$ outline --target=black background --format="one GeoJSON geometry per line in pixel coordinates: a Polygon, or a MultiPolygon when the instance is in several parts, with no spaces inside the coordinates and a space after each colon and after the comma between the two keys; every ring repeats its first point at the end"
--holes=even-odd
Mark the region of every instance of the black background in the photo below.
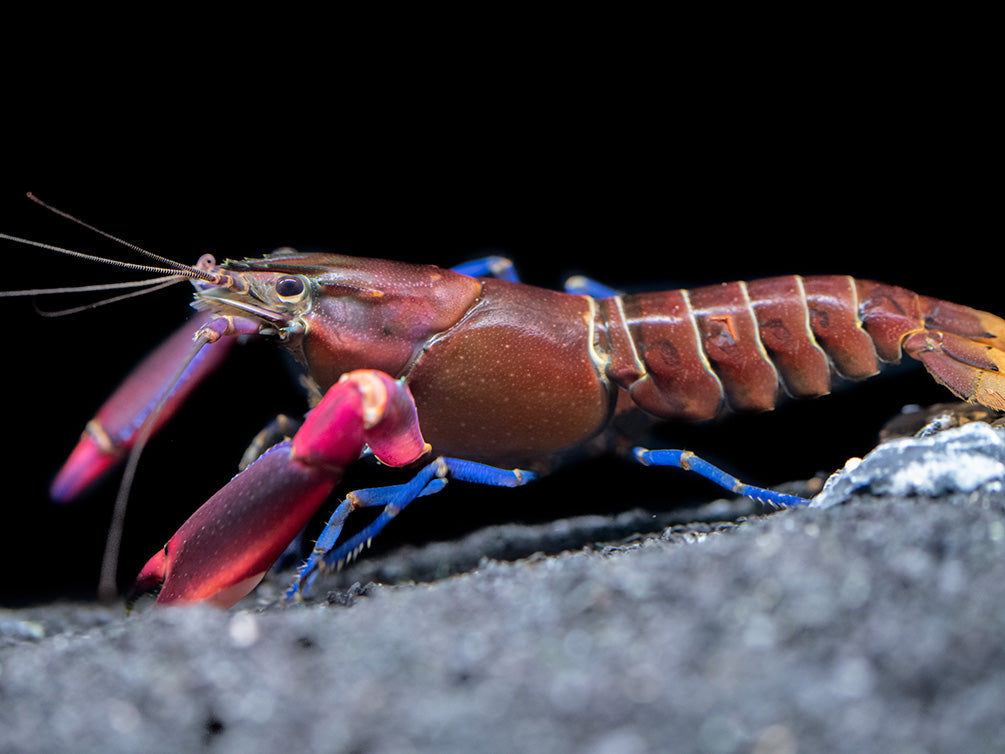
{"type": "MultiPolygon", "coordinates": [[[[26,191],[140,246],[191,263],[205,252],[234,257],[259,255],[281,245],[450,265],[493,251],[511,256],[525,281],[556,288],[568,274],[582,273],[624,288],[683,287],[783,273],[845,273],[882,280],[997,312],[998,208],[990,192],[992,127],[980,92],[920,69],[911,76],[851,76],[838,67],[803,78],[755,77],[735,71],[713,81],[674,76],[633,86],[588,78],[575,85],[554,79],[533,91],[460,88],[434,97],[417,85],[407,97],[391,96],[376,110],[329,93],[301,101],[264,96],[240,103],[185,100],[182,120],[167,106],[94,115],[101,109],[78,91],[59,117],[26,116],[10,139],[0,183],[0,231],[126,259],[130,253],[26,201],[26,191]]],[[[62,318],[41,318],[28,299],[0,299],[4,328],[4,497],[0,604],[93,594],[116,480],[77,504],[57,507],[46,500],[46,486],[94,411],[130,366],[186,316],[189,293],[180,286],[136,300],[62,318]]],[[[147,449],[132,496],[119,578],[125,583],[195,507],[230,477],[249,438],[279,411],[302,411],[300,395],[269,348],[254,346],[239,354],[147,449]]],[[[882,422],[905,404],[946,398],[919,369],[761,416],[740,418],[712,427],[673,427],[665,444],[690,448],[755,482],[770,484],[832,470],[850,456],[868,451],[882,422]]],[[[669,470],[641,470],[613,461],[565,470],[546,482],[515,492],[461,488],[412,507],[382,537],[387,543],[443,537],[493,521],[532,520],[714,496],[715,489],[669,470]]],[[[2,289],[127,280],[126,273],[3,242],[2,289]]],[[[49,310],[77,304],[77,298],[37,301],[49,310]]]]}

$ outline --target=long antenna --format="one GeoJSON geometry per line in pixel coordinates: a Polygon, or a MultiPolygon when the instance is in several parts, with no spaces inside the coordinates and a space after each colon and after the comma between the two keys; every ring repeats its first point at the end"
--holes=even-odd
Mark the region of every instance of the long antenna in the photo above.
{"type": "MultiPolygon", "coordinates": [[[[158,255],[106,232],[44,202],[29,192],[27,198],[53,213],[153,260],[165,266],[143,265],[102,257],[0,233],[0,239],[57,252],[86,260],[138,271],[166,274],[165,278],[118,284],[0,292],[0,296],[19,296],[147,286],[152,290],[177,282],[184,278],[198,279],[216,285],[233,285],[233,279],[227,275],[217,274],[158,255]]],[[[132,485],[142,452],[152,433],[156,418],[165,405],[175,386],[209,340],[209,336],[201,335],[194,341],[192,349],[180,365],[155,405],[143,421],[128,455],[116,498],[102,562],[98,591],[99,600],[108,603],[117,599],[117,570],[127,505],[132,485]]],[[[96,305],[143,293],[142,291],[116,297],[96,305]]]]}

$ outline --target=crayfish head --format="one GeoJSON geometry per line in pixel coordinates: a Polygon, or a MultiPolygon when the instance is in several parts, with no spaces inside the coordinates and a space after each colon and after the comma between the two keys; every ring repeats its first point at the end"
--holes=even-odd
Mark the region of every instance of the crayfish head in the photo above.
{"type": "Polygon", "coordinates": [[[282,249],[261,258],[217,263],[206,257],[199,265],[213,281],[196,280],[196,307],[226,316],[238,316],[260,322],[259,334],[278,335],[305,365],[311,377],[323,392],[347,372],[359,369],[379,370],[396,377],[403,376],[423,351],[428,342],[457,324],[481,297],[481,283],[474,278],[433,266],[321,253],[300,253],[290,249],[282,249]]]}
{"type": "Polygon", "coordinates": [[[317,265],[296,264],[305,257],[290,249],[282,249],[262,258],[239,261],[227,260],[218,265],[212,255],[204,255],[196,266],[214,277],[214,282],[199,280],[192,281],[196,291],[193,306],[198,309],[211,311],[222,316],[235,314],[257,320],[261,323],[261,334],[273,334],[285,338],[304,331],[303,317],[311,310],[319,289],[312,276],[318,269],[317,265]]]}

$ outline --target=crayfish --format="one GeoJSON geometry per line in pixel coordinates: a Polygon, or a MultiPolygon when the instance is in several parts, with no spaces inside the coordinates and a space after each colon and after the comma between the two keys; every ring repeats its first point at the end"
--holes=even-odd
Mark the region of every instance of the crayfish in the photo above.
{"type": "Polygon", "coordinates": [[[829,393],[834,376],[861,381],[906,352],[956,395],[994,409],[1005,410],[1005,321],[994,315],[877,282],[842,276],[785,276],[682,290],[625,295],[582,277],[570,279],[564,292],[521,284],[508,260],[495,256],[452,268],[282,249],[258,258],[219,262],[206,255],[193,267],[157,257],[167,274],[192,280],[196,315],[139,365],[94,417],[50,489],[62,501],[80,495],[161,426],[241,339],[273,339],[295,356],[318,400],[292,437],[271,446],[203,505],[148,562],[137,579],[136,592],[158,588],[160,604],[205,601],[228,607],[249,593],[336,488],[346,468],[367,453],[388,466],[416,468],[415,476],[406,484],[355,491],[338,506],[287,594],[300,596],[319,572],[354,554],[413,499],[439,491],[449,478],[506,487],[525,484],[586,443],[624,452],[643,464],[675,466],[696,471],[730,490],[778,506],[803,504],[805,499],[747,485],[685,451],[633,448],[625,429],[647,421],[711,419],[727,411],[765,411],[787,394],[800,399],[829,393]],[[352,509],[381,507],[381,514],[359,534],[339,543],[343,524],[352,509]]]}

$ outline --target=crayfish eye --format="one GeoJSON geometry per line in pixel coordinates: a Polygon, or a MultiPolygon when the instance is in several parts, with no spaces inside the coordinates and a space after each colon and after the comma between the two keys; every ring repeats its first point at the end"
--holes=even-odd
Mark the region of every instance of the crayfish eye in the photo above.
{"type": "Polygon", "coordinates": [[[298,300],[304,293],[306,288],[304,281],[301,277],[293,276],[280,278],[276,281],[275,288],[276,293],[279,298],[284,301],[298,300]]]}

